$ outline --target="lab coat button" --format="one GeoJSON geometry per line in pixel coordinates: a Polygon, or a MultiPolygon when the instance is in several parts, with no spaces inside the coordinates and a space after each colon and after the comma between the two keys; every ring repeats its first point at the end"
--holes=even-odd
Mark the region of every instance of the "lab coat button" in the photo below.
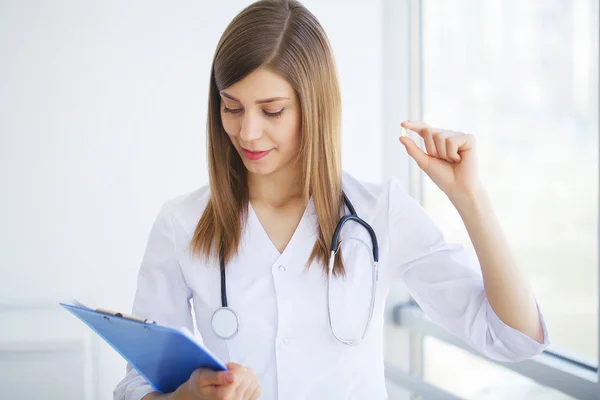
{"type": "Polygon", "coordinates": [[[283,272],[284,271],[286,270],[286,267],[283,265],[279,265],[278,269],[283,272]]]}

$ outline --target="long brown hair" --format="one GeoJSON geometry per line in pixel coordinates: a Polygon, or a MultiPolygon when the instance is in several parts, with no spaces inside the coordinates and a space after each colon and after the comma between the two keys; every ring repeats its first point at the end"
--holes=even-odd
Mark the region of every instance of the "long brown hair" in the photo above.
{"type": "MultiPolygon", "coordinates": [[[[313,14],[297,1],[260,0],[245,8],[229,24],[217,45],[211,70],[207,126],[207,146],[210,186],[210,198],[206,208],[198,223],[190,245],[193,253],[208,257],[221,253],[226,264],[236,253],[240,242],[242,227],[246,220],[249,200],[246,169],[223,127],[220,114],[220,91],[239,81],[259,67],[267,68],[285,78],[294,89],[301,105],[301,142],[298,162],[302,169],[303,196],[306,202],[312,196],[317,216],[319,228],[318,238],[309,259],[309,265],[315,259],[321,262],[326,271],[330,250],[330,242],[339,219],[342,205],[340,128],[341,124],[341,99],[335,61],[325,32],[313,14]]],[[[336,256],[335,275],[344,274],[341,258],[336,256]]]]}

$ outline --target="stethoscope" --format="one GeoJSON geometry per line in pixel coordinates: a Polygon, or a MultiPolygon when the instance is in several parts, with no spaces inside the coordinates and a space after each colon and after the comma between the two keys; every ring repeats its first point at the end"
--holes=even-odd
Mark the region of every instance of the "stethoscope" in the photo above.
{"type": "MultiPolygon", "coordinates": [[[[345,193],[343,193],[344,202],[351,214],[345,215],[338,223],[331,241],[331,250],[328,268],[327,303],[329,323],[333,336],[339,341],[344,344],[354,346],[360,344],[365,337],[370,326],[375,304],[376,286],[378,279],[378,242],[374,231],[370,225],[359,217],[345,193]],[[353,339],[344,339],[338,336],[334,327],[332,320],[331,307],[331,280],[335,261],[335,257],[342,242],[338,240],[341,231],[343,227],[348,221],[354,221],[363,226],[368,232],[370,236],[372,247],[371,261],[372,271],[372,285],[369,316],[361,337],[353,339]]],[[[236,311],[230,307],[228,307],[226,289],[226,278],[224,258],[222,252],[220,252],[221,297],[222,307],[218,308],[213,314],[211,320],[212,327],[216,336],[224,340],[230,339],[236,336],[239,330],[240,324],[239,317],[236,311]]],[[[360,242],[367,247],[369,245],[359,238],[351,238],[360,242]]]]}

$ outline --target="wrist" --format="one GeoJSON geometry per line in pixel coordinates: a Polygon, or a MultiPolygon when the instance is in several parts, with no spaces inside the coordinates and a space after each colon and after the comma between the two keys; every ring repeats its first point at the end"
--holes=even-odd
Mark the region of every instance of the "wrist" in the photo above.
{"type": "Polygon", "coordinates": [[[477,184],[473,186],[466,189],[457,191],[453,193],[448,194],[448,197],[452,204],[457,208],[473,207],[478,203],[485,199],[487,192],[481,183],[477,183],[477,184]]]}

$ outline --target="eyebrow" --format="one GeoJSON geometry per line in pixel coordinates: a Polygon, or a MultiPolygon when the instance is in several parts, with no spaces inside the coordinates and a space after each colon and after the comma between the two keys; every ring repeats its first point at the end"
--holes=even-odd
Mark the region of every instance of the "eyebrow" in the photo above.
{"type": "MultiPolygon", "coordinates": [[[[259,104],[261,104],[268,103],[281,100],[289,100],[289,98],[287,97],[272,97],[270,98],[258,100],[254,103],[259,104]]],[[[239,103],[241,103],[238,99],[230,95],[223,91],[221,91],[220,94],[230,99],[239,103]]]]}

